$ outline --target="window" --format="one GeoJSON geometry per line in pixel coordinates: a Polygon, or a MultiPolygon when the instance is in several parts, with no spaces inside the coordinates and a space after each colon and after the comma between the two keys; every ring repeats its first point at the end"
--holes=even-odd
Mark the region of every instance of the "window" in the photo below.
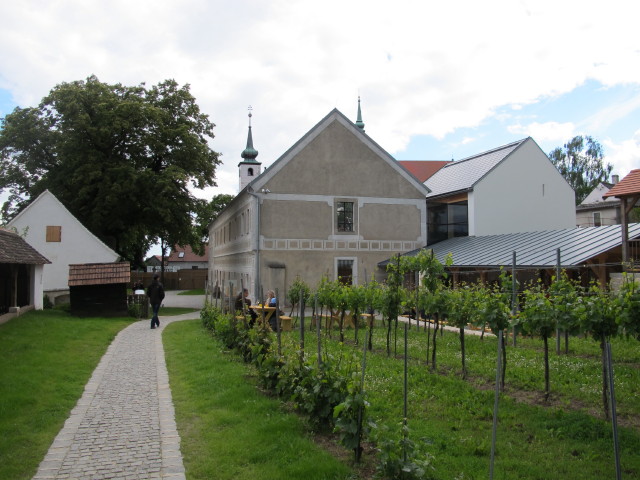
{"type": "Polygon", "coordinates": [[[61,242],[61,226],[46,226],[46,242],[61,242]]]}
{"type": "Polygon", "coordinates": [[[429,202],[427,216],[427,225],[428,245],[451,238],[464,236],[468,236],[468,205],[467,201],[452,203],[445,203],[429,202]]]}
{"type": "Polygon", "coordinates": [[[353,269],[354,261],[350,259],[337,259],[337,276],[340,283],[344,285],[353,285],[353,269]]]}
{"type": "Polygon", "coordinates": [[[593,215],[593,222],[594,226],[598,227],[602,225],[601,218],[601,213],[599,212],[594,212],[593,215]]]}
{"type": "Polygon", "coordinates": [[[354,202],[346,202],[340,201],[336,203],[337,221],[337,232],[354,232],[354,202]]]}
{"type": "Polygon", "coordinates": [[[179,258],[184,258],[185,254],[185,252],[179,252],[178,255],[179,258]]]}
{"type": "Polygon", "coordinates": [[[248,168],[248,176],[254,176],[254,169],[252,168],[248,168]]]}

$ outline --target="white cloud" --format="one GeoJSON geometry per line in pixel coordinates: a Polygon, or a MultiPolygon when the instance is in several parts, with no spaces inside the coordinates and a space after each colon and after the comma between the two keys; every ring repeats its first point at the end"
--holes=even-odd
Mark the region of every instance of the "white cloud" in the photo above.
{"type": "MultiPolygon", "coordinates": [[[[568,92],[592,77],[608,86],[640,79],[640,42],[635,25],[640,5],[626,1],[521,1],[504,0],[445,2],[394,1],[345,2],[333,0],[318,3],[290,0],[253,1],[149,0],[99,2],[22,0],[0,4],[3,28],[0,32],[0,88],[10,89],[20,106],[36,104],[54,85],[95,74],[103,81],[133,85],[144,81],[151,84],[173,77],[181,84],[189,83],[202,109],[217,126],[212,147],[224,154],[217,184],[226,191],[237,188],[237,164],[246,140],[246,106],[253,105],[254,143],[266,167],[335,106],[355,121],[357,94],[361,94],[366,132],[390,153],[404,150],[414,135],[430,135],[439,139],[459,128],[479,126],[506,105],[518,109],[544,98],[568,92]]],[[[541,122],[517,127],[538,139],[557,133],[558,140],[567,140],[570,123],[541,122]]]]}
{"type": "Polygon", "coordinates": [[[526,136],[530,136],[538,142],[555,142],[562,143],[575,135],[575,125],[570,122],[563,123],[553,122],[538,123],[537,121],[526,125],[517,124],[506,127],[510,133],[526,136]]]}
{"type": "Polygon", "coordinates": [[[627,175],[631,170],[640,168],[640,130],[637,130],[632,138],[619,143],[615,143],[610,140],[604,140],[602,143],[605,148],[606,155],[605,162],[612,164],[614,168],[612,173],[620,175],[620,179],[627,175]]]}

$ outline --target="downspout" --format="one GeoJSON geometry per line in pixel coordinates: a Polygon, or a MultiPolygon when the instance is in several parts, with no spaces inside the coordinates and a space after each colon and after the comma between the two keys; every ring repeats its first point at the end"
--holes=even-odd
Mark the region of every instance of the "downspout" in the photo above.
{"type": "Polygon", "coordinates": [[[256,262],[255,275],[255,285],[254,298],[257,304],[260,286],[260,227],[261,223],[260,218],[261,207],[260,196],[252,191],[251,187],[247,188],[247,193],[255,198],[257,202],[256,217],[256,236],[254,249],[256,262]]]}

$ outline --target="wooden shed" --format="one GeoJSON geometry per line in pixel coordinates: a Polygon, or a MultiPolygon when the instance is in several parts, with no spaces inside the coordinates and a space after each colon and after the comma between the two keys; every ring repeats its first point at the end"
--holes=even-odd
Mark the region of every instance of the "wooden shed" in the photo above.
{"type": "Polygon", "coordinates": [[[43,265],[51,262],[43,256],[17,234],[0,228],[0,317],[9,313],[18,314],[21,308],[29,306],[42,310],[43,302],[42,281],[43,265]]]}
{"type": "Polygon", "coordinates": [[[89,316],[124,316],[128,315],[127,304],[127,286],[130,280],[130,264],[126,262],[110,263],[74,264],[69,265],[69,282],[71,311],[74,315],[89,316]]]}

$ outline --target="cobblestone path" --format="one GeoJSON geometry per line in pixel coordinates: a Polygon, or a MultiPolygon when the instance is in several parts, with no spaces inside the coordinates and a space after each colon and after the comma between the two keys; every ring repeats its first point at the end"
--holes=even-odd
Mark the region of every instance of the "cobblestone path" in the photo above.
{"type": "Polygon", "coordinates": [[[172,400],[161,337],[164,327],[174,321],[198,317],[198,313],[172,317],[160,317],[161,327],[151,330],[149,320],[136,322],[120,332],[109,347],[85,388],[84,393],[51,446],[33,480],[66,479],[162,479],[175,480],[186,479],[180,449],[180,440],[176,427],[172,400]]]}

